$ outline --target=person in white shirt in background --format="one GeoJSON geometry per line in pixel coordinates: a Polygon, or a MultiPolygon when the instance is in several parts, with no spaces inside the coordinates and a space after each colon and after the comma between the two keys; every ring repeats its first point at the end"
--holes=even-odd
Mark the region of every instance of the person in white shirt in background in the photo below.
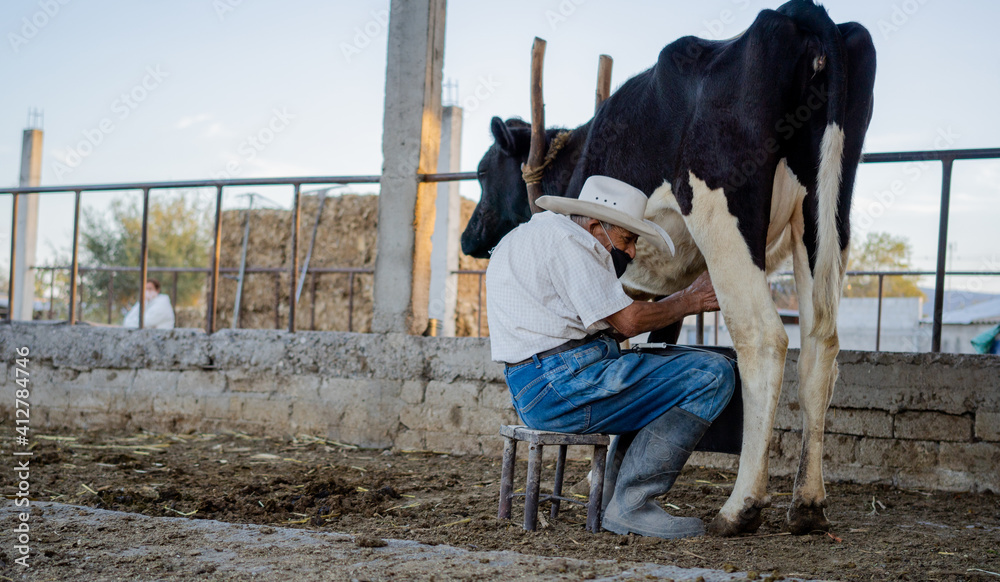
{"type": "MultiPolygon", "coordinates": [[[[160,293],[160,283],[154,279],[147,279],[144,296],[145,303],[144,328],[167,329],[173,329],[175,324],[175,316],[169,296],[160,293]]],[[[123,327],[134,328],[139,328],[139,306],[138,301],[130,310],[124,320],[123,327]]]]}

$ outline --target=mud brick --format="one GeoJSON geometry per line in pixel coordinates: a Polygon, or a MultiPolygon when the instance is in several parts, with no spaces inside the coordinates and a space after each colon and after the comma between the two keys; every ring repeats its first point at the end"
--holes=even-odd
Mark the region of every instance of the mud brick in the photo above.
{"type": "Polygon", "coordinates": [[[975,416],[975,434],[976,438],[984,441],[989,441],[996,442],[1000,441],[1000,411],[988,411],[978,410],[975,416]]]}
{"type": "Polygon", "coordinates": [[[319,393],[321,381],[319,375],[300,375],[284,376],[276,377],[277,394],[283,396],[287,395],[292,401],[309,400],[314,400],[319,397],[319,393]]]}
{"type": "Polygon", "coordinates": [[[400,410],[399,417],[399,422],[408,428],[414,430],[425,430],[429,428],[431,424],[425,405],[415,405],[413,406],[405,406],[400,410]]]}
{"type": "Polygon", "coordinates": [[[738,468],[738,456],[721,453],[693,452],[687,463],[688,466],[702,467],[706,467],[731,471],[736,471],[738,468]]]}
{"type": "MultiPolygon", "coordinates": [[[[151,414],[154,410],[154,402],[160,396],[154,391],[146,389],[130,389],[125,391],[122,405],[126,411],[139,415],[144,414],[151,414]]],[[[172,397],[176,395],[171,394],[172,397]]]]}
{"type": "Polygon", "coordinates": [[[94,411],[109,412],[120,409],[125,399],[125,391],[120,389],[82,387],[71,390],[69,397],[71,408],[87,411],[94,411]]]}
{"type": "MultiPolygon", "coordinates": [[[[228,390],[234,392],[248,392],[269,393],[277,390],[279,386],[279,378],[274,374],[268,371],[263,371],[259,369],[234,369],[225,371],[226,382],[228,390]]],[[[281,377],[280,382],[286,379],[281,377]]]]}
{"type": "Polygon", "coordinates": [[[512,410],[512,405],[510,392],[505,383],[491,383],[483,383],[479,396],[479,401],[480,405],[488,408],[499,410],[512,410]]]}
{"type": "Polygon", "coordinates": [[[459,425],[461,432],[471,435],[484,435],[494,434],[502,424],[517,424],[517,418],[513,410],[503,411],[478,407],[473,408],[461,409],[461,419],[459,425]]]}
{"type": "MultiPolygon", "coordinates": [[[[108,369],[94,369],[89,372],[89,384],[96,388],[116,389],[125,390],[134,385],[134,379],[138,377],[136,370],[108,369]]],[[[177,374],[170,372],[151,372],[147,370],[140,370],[142,377],[144,383],[151,381],[156,382],[165,380],[168,385],[175,381],[177,380],[165,377],[171,374],[177,374]]],[[[85,375],[81,374],[81,378],[85,375]]]]}
{"type": "Polygon", "coordinates": [[[878,466],[864,466],[856,465],[832,465],[824,466],[824,478],[829,481],[838,481],[867,484],[872,483],[892,483],[896,470],[878,466]]]}
{"type": "Polygon", "coordinates": [[[205,405],[204,397],[189,395],[180,395],[172,394],[170,395],[157,395],[152,402],[153,414],[158,417],[200,418],[204,416],[205,405]]]}
{"type": "Polygon", "coordinates": [[[986,475],[992,473],[995,479],[1000,473],[1000,444],[984,442],[977,443],[942,443],[940,453],[940,466],[944,469],[986,475]]]}
{"type": "Polygon", "coordinates": [[[942,441],[970,441],[972,436],[972,418],[935,412],[907,411],[895,415],[894,428],[894,438],[942,441]]]}
{"type": "Polygon", "coordinates": [[[296,400],[291,403],[290,427],[295,434],[303,433],[317,435],[325,434],[328,426],[339,422],[344,411],[330,407],[328,403],[316,400],[296,400]]]}
{"type": "Polygon", "coordinates": [[[929,469],[937,466],[940,446],[937,442],[888,439],[864,438],[858,443],[857,454],[857,462],[864,466],[899,468],[905,468],[910,471],[929,469]]]}
{"type": "Polygon", "coordinates": [[[484,456],[500,459],[504,446],[503,437],[495,436],[480,436],[476,439],[484,456]]]}
{"type": "Polygon", "coordinates": [[[794,400],[786,401],[784,395],[777,405],[774,424],[774,428],[784,430],[796,430],[801,431],[803,422],[800,408],[798,403],[794,400]]]}
{"type": "Polygon", "coordinates": [[[437,451],[459,454],[481,454],[481,450],[477,438],[470,436],[456,438],[453,433],[428,431],[425,436],[425,441],[427,449],[437,451]]]}
{"type": "Polygon", "coordinates": [[[275,401],[264,398],[248,398],[243,398],[241,419],[251,422],[261,422],[271,430],[284,430],[289,422],[291,411],[291,403],[284,400],[275,401]]]}
{"type": "Polygon", "coordinates": [[[424,397],[426,385],[423,381],[404,381],[400,395],[401,399],[408,404],[415,405],[419,405],[424,401],[424,397]]]}
{"type": "Polygon", "coordinates": [[[206,418],[220,419],[227,420],[236,418],[239,410],[239,398],[231,395],[225,395],[221,396],[209,396],[205,397],[204,408],[204,414],[206,418]]]}
{"type": "Polygon", "coordinates": [[[477,396],[479,392],[480,383],[460,382],[453,382],[449,383],[433,381],[428,383],[425,393],[425,402],[428,407],[432,407],[446,409],[456,405],[462,407],[472,407],[478,405],[477,396]]]}
{"type": "Polygon", "coordinates": [[[859,437],[850,435],[835,434],[825,436],[824,441],[823,458],[824,464],[845,465],[853,464],[857,462],[857,452],[859,445],[863,440],[859,437]]]}
{"type": "Polygon", "coordinates": [[[397,436],[394,443],[394,448],[398,450],[423,450],[426,448],[423,436],[423,431],[415,430],[401,430],[397,436]]]}
{"type": "Polygon", "coordinates": [[[197,395],[208,394],[220,394],[225,391],[226,381],[225,375],[221,372],[204,370],[188,370],[181,372],[177,380],[177,392],[182,395],[187,394],[197,395]]]}
{"type": "Polygon", "coordinates": [[[175,371],[149,370],[141,369],[136,371],[134,379],[131,384],[131,389],[136,390],[149,390],[159,394],[176,394],[177,385],[180,373],[175,371]]]}
{"type": "Polygon", "coordinates": [[[862,436],[870,436],[884,438],[889,438],[893,436],[893,420],[891,415],[884,411],[876,410],[830,408],[826,415],[826,421],[825,432],[862,436]]]}

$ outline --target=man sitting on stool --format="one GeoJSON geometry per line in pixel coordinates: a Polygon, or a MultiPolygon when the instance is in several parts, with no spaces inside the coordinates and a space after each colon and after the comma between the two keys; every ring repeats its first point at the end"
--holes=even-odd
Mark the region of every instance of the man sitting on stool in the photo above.
{"type": "Polygon", "coordinates": [[[493,361],[506,363],[505,376],[517,414],[529,428],[560,432],[626,434],[635,436],[616,467],[612,453],[605,489],[607,507],[601,525],[614,533],[674,538],[704,534],[701,519],[669,516],[653,499],[670,490],[682,467],[710,425],[729,403],[735,384],[735,370],[725,356],[688,349],[662,355],[621,351],[611,332],[625,338],[662,328],[693,314],[719,309],[707,272],[686,289],[657,302],[637,302],[627,297],[618,279],[634,256],[638,235],[662,251],[673,251],[669,236],[658,225],[643,219],[647,198],[640,190],[611,177],[593,176],[586,181],[578,199],[542,196],[536,205],[552,212],[540,212],[505,236],[493,251],[486,275],[488,317],[493,361]]]}

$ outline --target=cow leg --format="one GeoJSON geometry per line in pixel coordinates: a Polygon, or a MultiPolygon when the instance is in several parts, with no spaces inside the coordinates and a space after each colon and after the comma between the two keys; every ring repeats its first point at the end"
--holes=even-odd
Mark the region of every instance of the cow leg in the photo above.
{"type": "Polygon", "coordinates": [[[709,528],[710,533],[726,536],[755,531],[763,521],[761,510],[771,504],[767,492],[768,466],[768,448],[781,385],[788,338],[773,303],[764,271],[754,263],[748,246],[737,225],[737,218],[729,212],[723,189],[712,190],[692,173],[690,180],[692,191],[692,208],[685,221],[706,261],[718,299],[737,352],[743,385],[744,413],[744,430],[739,471],[733,492],[709,528]]]}
{"type": "Polygon", "coordinates": [[[835,325],[817,327],[832,330],[832,334],[820,337],[812,334],[817,328],[813,306],[813,279],[808,260],[808,251],[802,236],[804,225],[802,215],[799,211],[791,222],[794,235],[793,258],[800,317],[801,347],[798,366],[799,386],[799,402],[802,413],[803,424],[801,456],[795,482],[792,502],[787,515],[789,531],[798,535],[816,531],[827,531],[831,526],[824,513],[826,498],[822,467],[825,415],[832,397],[834,384],[838,375],[836,358],[839,351],[839,342],[835,325]]]}

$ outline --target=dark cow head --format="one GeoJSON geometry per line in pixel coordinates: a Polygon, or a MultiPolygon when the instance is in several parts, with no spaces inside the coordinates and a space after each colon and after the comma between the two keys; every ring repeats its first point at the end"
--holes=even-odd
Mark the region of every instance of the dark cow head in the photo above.
{"type": "MultiPolygon", "coordinates": [[[[498,117],[492,117],[490,128],[495,142],[480,161],[477,171],[482,193],[480,199],[461,237],[462,250],[467,255],[477,258],[488,258],[489,251],[497,245],[503,236],[531,217],[526,186],[521,175],[521,166],[527,159],[530,146],[531,125],[519,119],[509,119],[505,122],[498,117]]],[[[564,195],[586,137],[589,123],[572,131],[569,139],[546,170],[542,182],[543,195],[564,195]]],[[[547,144],[562,130],[550,129],[546,131],[547,144]]]]}
{"type": "Polygon", "coordinates": [[[499,243],[500,239],[518,225],[530,219],[531,214],[528,202],[526,185],[521,177],[521,164],[526,161],[530,143],[530,124],[517,119],[510,119],[505,123],[498,117],[493,117],[490,126],[495,142],[480,161],[477,171],[482,195],[461,237],[462,250],[467,255],[478,258],[488,258],[489,251],[499,243]]]}

